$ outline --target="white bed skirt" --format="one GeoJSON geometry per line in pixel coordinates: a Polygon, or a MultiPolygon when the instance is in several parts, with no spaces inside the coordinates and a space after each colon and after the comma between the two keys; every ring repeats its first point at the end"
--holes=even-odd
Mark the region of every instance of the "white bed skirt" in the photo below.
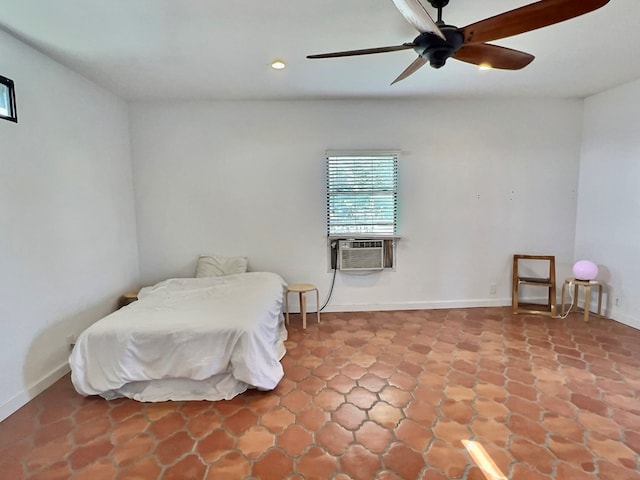
{"type": "Polygon", "coordinates": [[[266,272],[252,272],[221,277],[170,279],[142,290],[137,301],[98,321],[80,335],[69,359],[74,387],[82,395],[100,395],[107,399],[126,397],[145,402],[176,400],[214,400],[230,399],[250,388],[269,390],[274,389],[284,374],[280,361],[285,353],[286,330],[282,313],[285,282],[279,275],[266,272]]]}

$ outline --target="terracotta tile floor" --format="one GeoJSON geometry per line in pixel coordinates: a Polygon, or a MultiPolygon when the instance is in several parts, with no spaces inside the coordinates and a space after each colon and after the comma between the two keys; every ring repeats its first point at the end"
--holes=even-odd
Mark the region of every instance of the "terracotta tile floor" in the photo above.
{"type": "Polygon", "coordinates": [[[473,309],[323,314],[320,327],[313,320],[304,332],[296,315],[292,319],[287,354],[283,360],[286,375],[274,392],[248,392],[230,401],[144,404],[124,399],[109,402],[99,398],[84,398],[73,392],[68,375],[0,424],[0,477],[4,479],[231,479],[442,480],[456,478],[475,480],[486,478],[460,442],[467,438],[480,443],[507,478],[519,480],[640,479],[640,331],[593,316],[587,325],[577,313],[564,320],[532,316],[512,316],[507,308],[473,309]]]}

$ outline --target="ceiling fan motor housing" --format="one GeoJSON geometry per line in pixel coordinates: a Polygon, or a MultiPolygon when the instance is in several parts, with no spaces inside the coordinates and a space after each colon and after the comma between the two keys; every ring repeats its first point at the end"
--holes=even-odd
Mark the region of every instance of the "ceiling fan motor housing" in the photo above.
{"type": "Polygon", "coordinates": [[[414,39],[415,51],[421,56],[428,60],[431,67],[436,68],[440,68],[445,65],[447,59],[454,55],[464,42],[464,36],[460,29],[454,26],[448,25],[439,25],[440,29],[446,38],[446,41],[434,34],[428,32],[422,33],[414,39]]]}
{"type": "Polygon", "coordinates": [[[448,5],[449,1],[450,0],[428,0],[432,7],[437,9],[441,9],[448,5]]]}

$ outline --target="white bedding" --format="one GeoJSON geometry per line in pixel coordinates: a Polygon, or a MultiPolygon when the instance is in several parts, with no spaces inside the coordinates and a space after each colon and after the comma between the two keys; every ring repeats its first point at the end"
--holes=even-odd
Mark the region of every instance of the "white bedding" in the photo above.
{"type": "Polygon", "coordinates": [[[286,331],[282,315],[284,280],[276,274],[263,271],[217,277],[171,279],[141,290],[137,301],[96,322],[80,335],[69,359],[74,387],[82,395],[100,395],[108,399],[124,396],[141,401],[190,400],[214,400],[229,399],[251,387],[266,390],[274,389],[284,374],[280,361],[285,352],[286,331]]]}

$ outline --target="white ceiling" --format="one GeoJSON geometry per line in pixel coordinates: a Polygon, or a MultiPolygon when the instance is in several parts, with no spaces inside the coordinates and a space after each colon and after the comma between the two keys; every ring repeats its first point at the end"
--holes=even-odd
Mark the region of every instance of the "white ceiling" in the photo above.
{"type": "MultiPolygon", "coordinates": [[[[395,8],[391,0],[247,0],[241,1],[189,0],[0,0],[0,28],[126,99],[253,99],[449,97],[530,96],[583,97],[640,78],[640,27],[640,0],[615,0],[591,13],[553,26],[494,42],[507,47],[522,50],[537,56],[533,63],[521,71],[480,71],[475,67],[452,59],[440,71],[426,67],[393,87],[388,84],[417,56],[412,50],[337,59],[305,59],[308,54],[402,44],[418,35],[395,8]],[[275,57],[287,61],[287,69],[277,72],[268,66],[275,57]]],[[[444,21],[460,27],[529,3],[534,0],[452,0],[444,10],[444,21]]],[[[435,19],[436,13],[426,0],[421,0],[435,19]]]]}

